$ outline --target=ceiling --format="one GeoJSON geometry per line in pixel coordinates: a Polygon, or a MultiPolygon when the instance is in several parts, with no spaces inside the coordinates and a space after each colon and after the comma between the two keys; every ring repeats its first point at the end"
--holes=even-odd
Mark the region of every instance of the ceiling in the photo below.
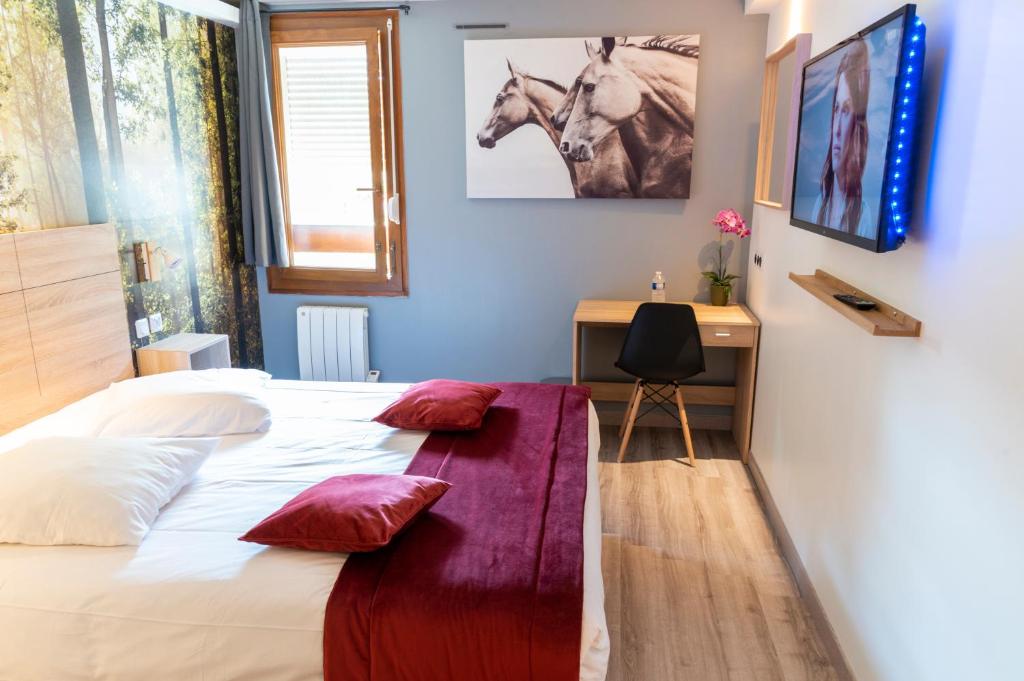
{"type": "MultiPolygon", "coordinates": [[[[232,26],[238,26],[238,0],[159,0],[167,5],[232,26]]],[[[345,0],[260,0],[263,7],[271,10],[326,9],[363,6],[370,7],[389,6],[417,2],[427,2],[435,0],[396,0],[392,2],[385,1],[345,0]]]]}
{"type": "Polygon", "coordinates": [[[436,1],[434,0],[397,0],[394,2],[367,2],[362,0],[261,0],[261,4],[272,9],[305,7],[326,8],[334,8],[349,5],[378,5],[385,4],[389,5],[404,4],[415,2],[419,2],[436,1]]]}

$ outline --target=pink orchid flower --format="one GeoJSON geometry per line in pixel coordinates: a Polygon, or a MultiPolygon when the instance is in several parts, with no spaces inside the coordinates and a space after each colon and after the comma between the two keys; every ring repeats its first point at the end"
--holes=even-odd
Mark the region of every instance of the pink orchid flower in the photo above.
{"type": "Polygon", "coordinates": [[[751,230],[742,216],[733,209],[725,209],[717,213],[712,224],[719,229],[718,260],[717,270],[703,272],[703,275],[716,285],[731,288],[732,282],[740,276],[727,273],[723,250],[725,234],[734,234],[740,239],[750,237],[751,230]]]}
{"type": "Polygon", "coordinates": [[[719,212],[712,223],[724,234],[740,234],[745,231],[750,232],[747,229],[746,222],[738,212],[732,209],[727,209],[719,212]]]}

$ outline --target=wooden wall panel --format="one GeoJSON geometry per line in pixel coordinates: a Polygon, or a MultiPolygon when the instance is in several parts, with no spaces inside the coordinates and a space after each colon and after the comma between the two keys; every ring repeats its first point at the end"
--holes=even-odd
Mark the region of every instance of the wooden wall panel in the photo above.
{"type": "Polygon", "coordinates": [[[18,264],[13,235],[9,234],[5,235],[0,235],[0,294],[8,293],[14,291],[18,291],[22,288],[20,278],[18,264]]]}
{"type": "Polygon", "coordinates": [[[94,225],[15,234],[0,238],[0,286],[15,286],[15,291],[0,294],[0,433],[6,432],[106,387],[112,382],[134,376],[134,370],[115,234],[111,225],[94,225]]]}
{"type": "Polygon", "coordinates": [[[109,224],[94,225],[18,233],[14,235],[20,267],[22,286],[27,289],[104,273],[120,271],[117,243],[113,225],[109,224]]]}
{"type": "Polygon", "coordinates": [[[23,423],[41,409],[41,401],[23,295],[21,291],[0,295],[0,433],[23,423]]]}
{"type": "Polygon", "coordinates": [[[116,272],[25,290],[25,299],[40,386],[44,399],[49,402],[65,404],[104,388],[113,381],[131,377],[134,373],[120,274],[116,272]]]}

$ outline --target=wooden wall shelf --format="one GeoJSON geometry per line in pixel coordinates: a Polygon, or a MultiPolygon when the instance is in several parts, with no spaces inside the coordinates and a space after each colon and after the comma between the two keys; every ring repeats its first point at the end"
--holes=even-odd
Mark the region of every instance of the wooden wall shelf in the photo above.
{"type": "Polygon", "coordinates": [[[817,298],[874,336],[901,337],[920,337],[921,322],[900,310],[821,270],[816,270],[813,275],[801,275],[790,272],[789,278],[817,298]],[[833,296],[838,293],[849,294],[875,302],[877,306],[874,310],[862,311],[839,302],[833,296]]]}

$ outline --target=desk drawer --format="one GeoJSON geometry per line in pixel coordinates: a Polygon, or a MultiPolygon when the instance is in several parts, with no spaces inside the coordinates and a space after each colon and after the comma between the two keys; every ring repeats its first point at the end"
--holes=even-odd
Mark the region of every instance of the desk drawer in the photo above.
{"type": "Polygon", "coordinates": [[[728,326],[700,325],[702,344],[711,347],[753,347],[756,330],[754,326],[728,326]]]}

